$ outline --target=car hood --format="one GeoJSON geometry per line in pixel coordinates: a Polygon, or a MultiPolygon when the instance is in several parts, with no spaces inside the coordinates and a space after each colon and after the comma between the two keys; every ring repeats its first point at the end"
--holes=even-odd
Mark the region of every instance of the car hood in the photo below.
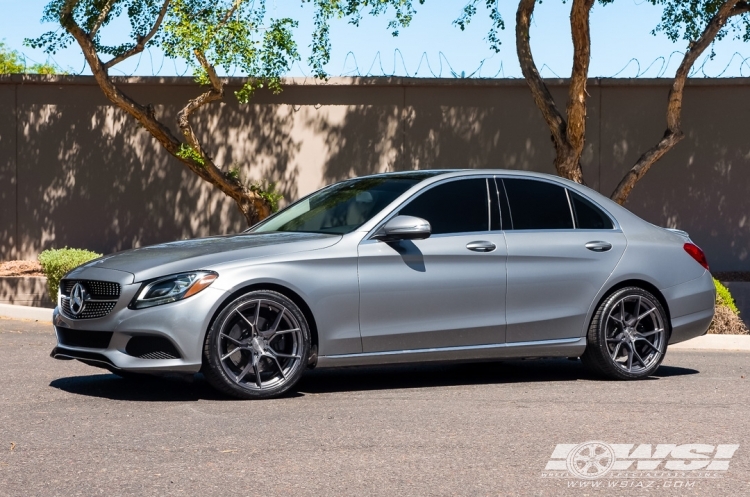
{"type": "Polygon", "coordinates": [[[325,248],[338,242],[342,236],[325,234],[273,232],[275,233],[245,233],[172,242],[139,248],[105,256],[87,263],[74,271],[69,277],[84,277],[83,272],[98,268],[122,271],[134,274],[134,282],[181,272],[208,268],[213,265],[228,262],[325,248]]]}

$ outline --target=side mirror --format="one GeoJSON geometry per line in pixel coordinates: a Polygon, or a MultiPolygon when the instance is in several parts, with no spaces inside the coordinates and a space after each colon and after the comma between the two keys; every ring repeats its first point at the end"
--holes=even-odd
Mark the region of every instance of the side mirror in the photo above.
{"type": "Polygon", "coordinates": [[[431,226],[429,222],[424,219],[412,216],[399,215],[393,218],[384,225],[373,238],[383,241],[415,240],[428,238],[431,234],[431,226]]]}

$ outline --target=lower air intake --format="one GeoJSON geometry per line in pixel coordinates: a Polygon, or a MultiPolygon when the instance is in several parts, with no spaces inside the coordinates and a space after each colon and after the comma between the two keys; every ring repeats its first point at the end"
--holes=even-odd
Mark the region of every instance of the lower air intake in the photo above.
{"type": "Polygon", "coordinates": [[[143,359],[178,359],[181,357],[178,351],[172,342],[163,337],[155,336],[135,336],[130,339],[126,346],[126,354],[143,359]]]}

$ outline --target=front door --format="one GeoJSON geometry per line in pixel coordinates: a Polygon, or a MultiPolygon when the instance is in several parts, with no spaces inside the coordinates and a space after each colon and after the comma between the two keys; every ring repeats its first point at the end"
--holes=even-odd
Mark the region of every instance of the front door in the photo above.
{"type": "Polygon", "coordinates": [[[389,243],[366,238],[359,246],[360,326],[364,352],[394,351],[505,343],[505,273],[506,249],[505,238],[499,228],[495,203],[490,204],[489,186],[495,184],[492,178],[463,178],[440,183],[421,192],[401,208],[397,214],[414,216],[429,220],[433,235],[423,240],[393,242],[389,243]]]}

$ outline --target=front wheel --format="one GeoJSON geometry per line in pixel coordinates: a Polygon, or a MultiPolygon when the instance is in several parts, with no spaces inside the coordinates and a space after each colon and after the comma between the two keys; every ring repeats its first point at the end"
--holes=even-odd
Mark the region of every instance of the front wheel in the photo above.
{"type": "Polygon", "coordinates": [[[271,291],[252,291],[232,302],[222,311],[207,334],[204,349],[204,374],[209,383],[219,390],[236,397],[247,399],[259,399],[279,396],[291,388],[300,378],[306,366],[310,348],[310,333],[308,324],[303,314],[296,304],[280,293],[271,291]]]}
{"type": "Polygon", "coordinates": [[[616,291],[602,302],[595,313],[589,328],[587,338],[587,347],[580,359],[587,367],[596,373],[612,379],[623,380],[641,379],[650,375],[658,368],[667,350],[668,322],[665,310],[657,298],[650,293],[638,287],[628,287],[616,291]]]}

